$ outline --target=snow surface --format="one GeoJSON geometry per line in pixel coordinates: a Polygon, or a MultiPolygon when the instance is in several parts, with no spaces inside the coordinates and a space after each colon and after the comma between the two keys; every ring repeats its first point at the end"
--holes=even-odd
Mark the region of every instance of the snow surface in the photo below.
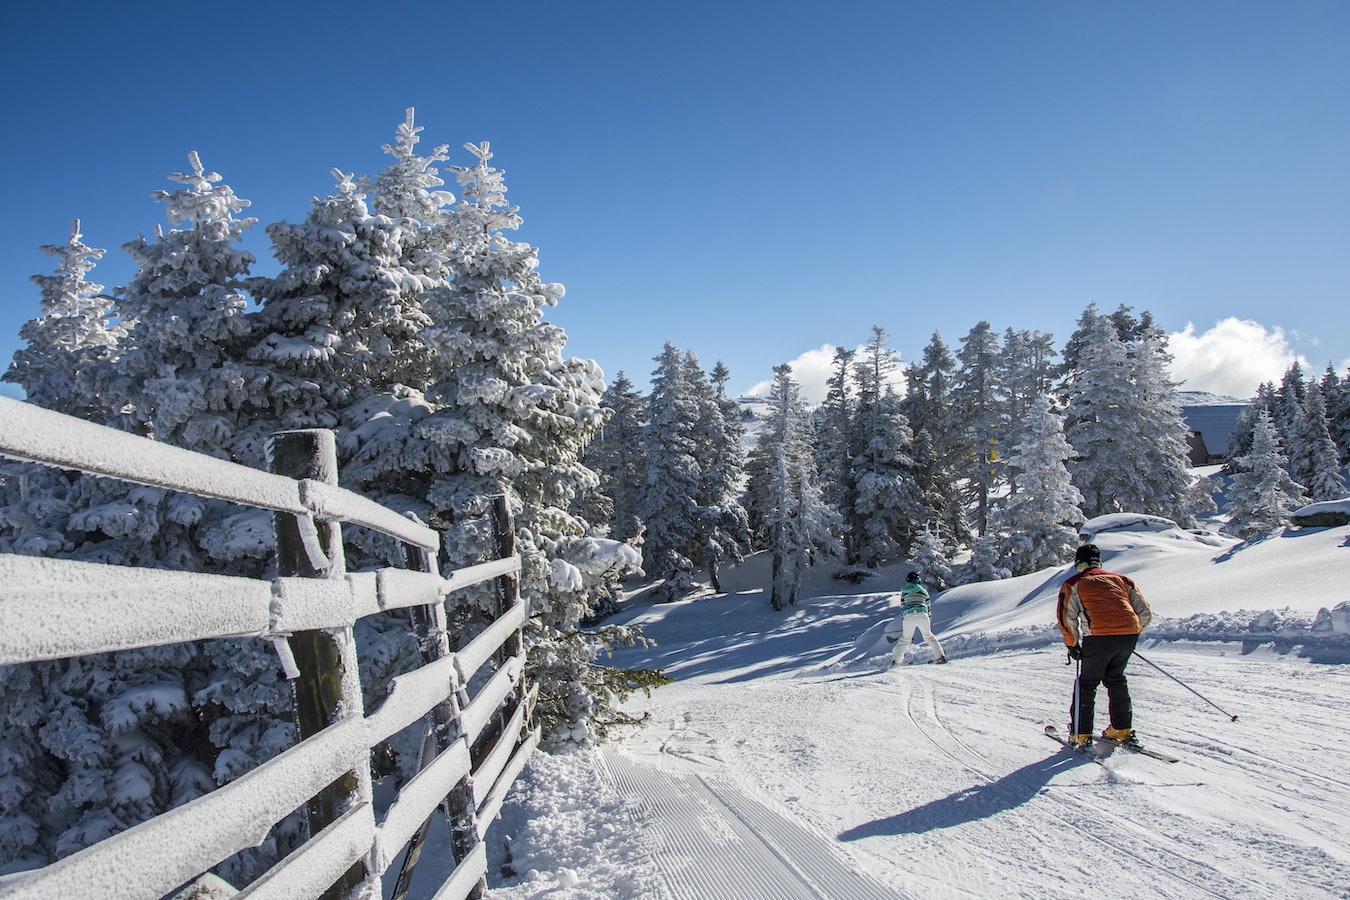
{"type": "MultiPolygon", "coordinates": [[[[658,648],[622,652],[617,665],[661,665],[676,683],[627,704],[651,720],[600,749],[534,757],[488,834],[490,898],[738,897],[1078,897],[1100,894],[1137,898],[1350,897],[1350,742],[1343,740],[1350,689],[1349,527],[1288,529],[1243,542],[1212,533],[1191,533],[1144,516],[1086,524],[1103,550],[1105,566],[1135,577],[1157,616],[1139,649],[1168,675],[1136,660],[1128,671],[1141,739],[1182,759],[1174,766],[1120,750],[1096,763],[1062,749],[1039,733],[1048,722],[1065,726],[1073,679],[1054,620],[1054,596],[1068,567],[936,594],[932,616],[951,664],[887,667],[889,648],[868,639],[897,614],[902,564],[855,588],[817,575],[797,606],[780,615],[768,608],[768,564],[759,556],[722,576],[729,593],[661,605],[633,597],[620,619],[642,624],[658,648]],[[508,841],[515,876],[503,876],[508,841]]],[[[905,658],[922,664],[929,652],[916,643],[905,658]]],[[[1097,731],[1105,725],[1105,697],[1099,698],[1097,731]]]]}

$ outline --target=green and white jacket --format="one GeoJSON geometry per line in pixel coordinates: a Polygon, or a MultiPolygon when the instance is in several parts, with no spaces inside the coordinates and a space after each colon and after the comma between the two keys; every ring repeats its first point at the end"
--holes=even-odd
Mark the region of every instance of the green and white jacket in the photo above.
{"type": "Polygon", "coordinates": [[[900,592],[902,604],[901,609],[902,614],[917,613],[931,614],[931,603],[929,592],[920,582],[905,582],[900,592]]]}

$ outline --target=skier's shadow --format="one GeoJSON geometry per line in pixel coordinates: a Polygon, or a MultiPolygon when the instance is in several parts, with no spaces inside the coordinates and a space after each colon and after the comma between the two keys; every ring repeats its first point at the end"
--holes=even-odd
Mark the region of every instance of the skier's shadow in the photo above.
{"type": "Polygon", "coordinates": [[[1019,806],[1033,798],[1058,774],[1078,766],[1094,764],[1084,756],[1058,752],[1014,771],[994,781],[970,787],[902,813],[856,826],[841,833],[840,840],[853,841],[871,837],[906,834],[918,834],[984,819],[1019,806]]]}

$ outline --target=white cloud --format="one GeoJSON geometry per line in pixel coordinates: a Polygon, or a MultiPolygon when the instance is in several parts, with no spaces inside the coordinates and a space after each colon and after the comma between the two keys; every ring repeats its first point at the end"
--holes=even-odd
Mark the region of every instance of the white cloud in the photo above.
{"type": "MultiPolygon", "coordinates": [[[[792,378],[799,386],[802,398],[808,404],[814,405],[823,402],[828,392],[828,382],[834,370],[836,346],[828,343],[807,351],[787,363],[792,369],[792,378]]],[[[771,391],[772,379],[754,384],[746,393],[748,396],[767,397],[771,391]]],[[[899,392],[903,393],[906,385],[905,372],[908,364],[902,364],[896,370],[890,380],[899,392]]],[[[855,355],[864,352],[866,346],[855,347],[855,355]]]]}
{"type": "MultiPolygon", "coordinates": [[[[817,404],[824,400],[828,390],[827,383],[832,373],[836,349],[835,345],[827,343],[805,352],[788,362],[792,370],[792,378],[799,385],[802,398],[809,404],[817,404]]],[[[749,396],[767,397],[771,391],[772,380],[765,380],[756,384],[747,391],[749,396]]]]}
{"type": "Polygon", "coordinates": [[[1181,383],[1181,390],[1204,391],[1245,399],[1254,395],[1257,387],[1266,380],[1278,383],[1287,369],[1297,360],[1308,374],[1313,374],[1306,359],[1294,353],[1282,328],[1230,317],[1218,322],[1206,332],[1197,334],[1194,324],[1189,322],[1181,332],[1169,334],[1169,349],[1174,359],[1171,369],[1172,377],[1181,383]]]}

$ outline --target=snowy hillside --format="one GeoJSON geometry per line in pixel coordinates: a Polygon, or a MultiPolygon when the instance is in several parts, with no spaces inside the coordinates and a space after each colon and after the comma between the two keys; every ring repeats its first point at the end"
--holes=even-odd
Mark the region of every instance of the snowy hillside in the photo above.
{"type": "MultiPolygon", "coordinates": [[[[1090,523],[1109,567],[1135,577],[1158,616],[1139,649],[1166,674],[1136,659],[1130,669],[1136,726],[1145,742],[1181,758],[1175,765],[1120,751],[1097,762],[1066,752],[1041,734],[1043,724],[1065,724],[1073,677],[1052,620],[1055,590],[1066,569],[955,589],[934,598],[934,620],[951,665],[886,668],[888,647],[874,637],[897,609],[898,577],[853,588],[818,577],[799,606],[779,615],[768,608],[766,565],[758,557],[723,577],[730,593],[665,605],[633,600],[626,618],[642,623],[659,648],[622,656],[620,665],[662,665],[677,682],[630,706],[651,712],[649,724],[599,751],[535,759],[490,835],[493,898],[728,897],[1078,897],[1095,894],[1141,897],[1345,897],[1350,873],[1350,744],[1343,740],[1350,663],[1350,528],[1292,529],[1244,543],[1206,533],[1189,533],[1148,517],[1110,517],[1090,523]],[[509,838],[515,877],[500,875],[509,838]]],[[[929,653],[917,643],[908,658],[921,664],[929,653]]]]}

